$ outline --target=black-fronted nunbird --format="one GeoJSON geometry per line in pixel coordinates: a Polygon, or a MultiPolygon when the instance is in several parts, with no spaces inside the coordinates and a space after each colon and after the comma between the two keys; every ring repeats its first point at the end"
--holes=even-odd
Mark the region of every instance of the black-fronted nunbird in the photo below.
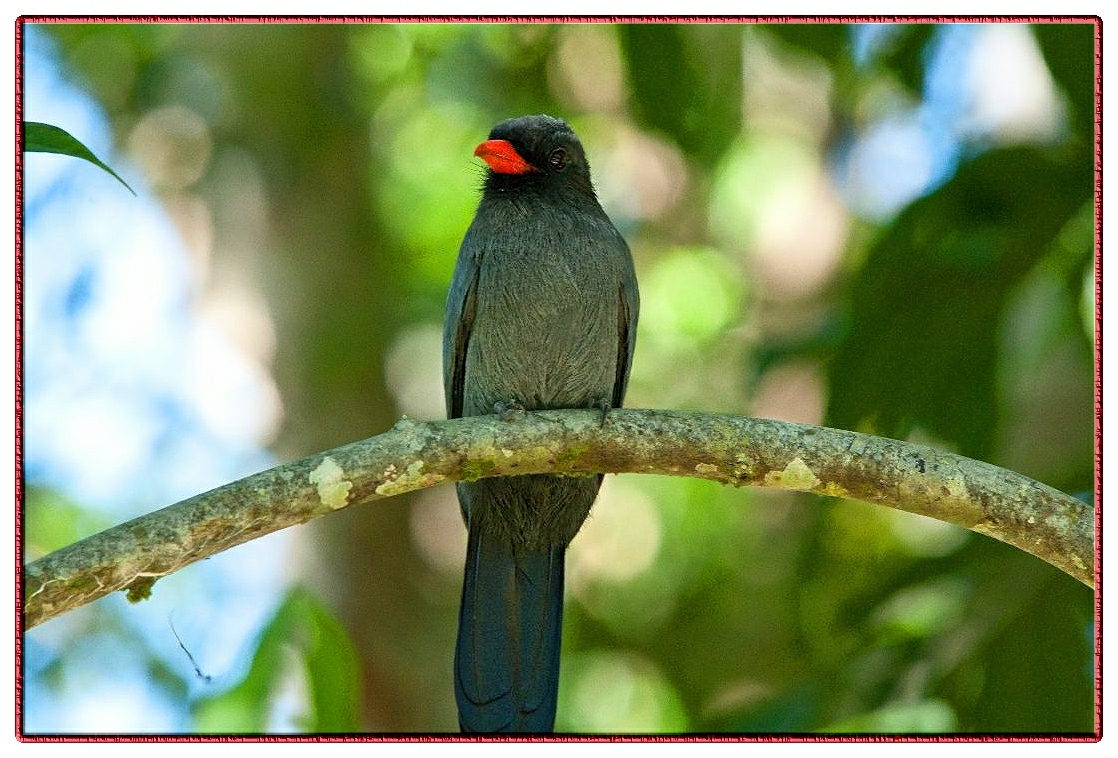
{"type": "MultiPolygon", "coordinates": [[[[529,116],[500,122],[474,152],[488,164],[479,207],[462,243],[448,298],[443,342],[444,381],[449,419],[521,408],[528,410],[594,408],[606,413],[622,404],[630,371],[638,312],[638,292],[630,250],[597,201],[582,144],[565,122],[548,116],[529,116]]],[[[547,732],[553,729],[557,700],[565,551],[590,511],[602,477],[524,476],[486,478],[458,485],[458,496],[469,533],[454,673],[460,725],[465,732],[547,732]]]]}

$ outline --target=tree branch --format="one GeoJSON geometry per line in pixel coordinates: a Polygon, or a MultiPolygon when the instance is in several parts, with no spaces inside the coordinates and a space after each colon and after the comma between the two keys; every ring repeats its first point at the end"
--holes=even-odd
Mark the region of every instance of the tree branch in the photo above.
{"type": "Polygon", "coordinates": [[[258,473],[101,532],[30,563],[23,571],[26,629],[122,588],[133,601],[146,597],[155,581],[189,564],[262,535],[348,507],[453,480],[472,480],[488,476],[530,474],[652,473],[705,478],[726,484],[771,487],[873,502],[959,525],[1011,544],[1046,561],[1089,586],[1094,587],[1094,515],[1091,506],[1011,471],[927,447],[846,431],[777,421],[701,413],[619,409],[610,412],[605,423],[596,411],[545,411],[522,414],[509,423],[492,416],[424,423],[404,418],[386,433],[258,473]]]}

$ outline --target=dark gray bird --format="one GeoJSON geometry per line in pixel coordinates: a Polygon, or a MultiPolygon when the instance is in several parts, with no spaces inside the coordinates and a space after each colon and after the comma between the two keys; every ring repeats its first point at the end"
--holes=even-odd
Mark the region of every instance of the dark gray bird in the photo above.
{"type": "MultiPolygon", "coordinates": [[[[511,408],[538,409],[616,408],[622,405],[633,355],[639,298],[630,250],[596,199],[582,145],[564,121],[538,114],[500,122],[474,152],[488,164],[481,201],[463,241],[449,292],[444,329],[444,378],[448,418],[485,415],[511,408]]],[[[602,477],[531,475],[483,479],[458,485],[458,497],[468,529],[468,545],[454,670],[460,725],[464,732],[547,732],[553,729],[557,698],[565,551],[595,501],[602,477]]]]}

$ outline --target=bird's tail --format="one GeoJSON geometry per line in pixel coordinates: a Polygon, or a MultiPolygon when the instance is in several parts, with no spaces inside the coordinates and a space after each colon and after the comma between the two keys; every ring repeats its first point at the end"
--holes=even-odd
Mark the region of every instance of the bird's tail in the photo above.
{"type": "Polygon", "coordinates": [[[553,728],[556,709],[562,614],[565,546],[555,545],[532,549],[516,547],[505,538],[482,533],[481,529],[470,529],[455,662],[455,687],[462,732],[550,732],[553,728]]]}

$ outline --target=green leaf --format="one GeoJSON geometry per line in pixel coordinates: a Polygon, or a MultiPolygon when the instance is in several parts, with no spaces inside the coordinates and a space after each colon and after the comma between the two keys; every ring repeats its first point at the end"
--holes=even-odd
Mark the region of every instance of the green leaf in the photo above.
{"type": "Polygon", "coordinates": [[[24,151],[30,152],[52,153],[66,155],[84,160],[97,166],[113,176],[134,195],[136,194],[127,183],[83,144],[63,129],[49,124],[34,122],[24,122],[24,151]]]}
{"type": "Polygon", "coordinates": [[[341,624],[314,596],[304,589],[296,587],[290,590],[272,618],[261,632],[248,675],[229,691],[197,702],[194,714],[196,731],[207,733],[262,733],[267,731],[273,701],[285,678],[301,673],[309,707],[308,713],[301,714],[297,725],[306,733],[354,732],[359,730],[360,683],[359,665],[355,648],[341,624]]]}

